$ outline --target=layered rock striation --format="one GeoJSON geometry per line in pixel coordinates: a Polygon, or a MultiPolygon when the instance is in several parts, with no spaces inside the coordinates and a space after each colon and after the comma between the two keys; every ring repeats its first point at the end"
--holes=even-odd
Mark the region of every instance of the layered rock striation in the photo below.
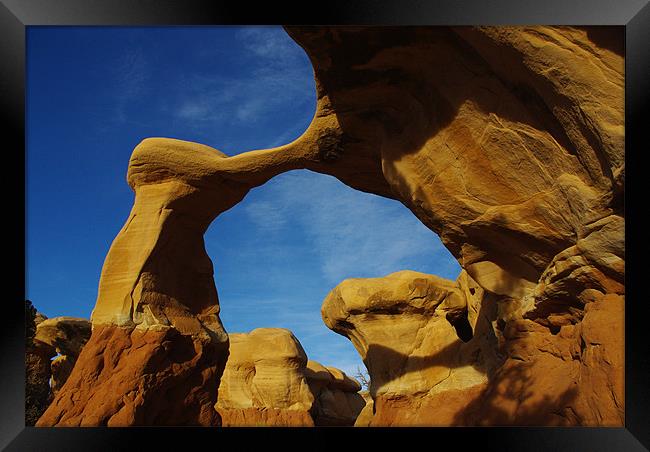
{"type": "Polygon", "coordinates": [[[37,326],[34,342],[50,349],[51,375],[49,382],[50,390],[53,397],[60,390],[67,380],[81,351],[91,335],[91,323],[85,319],[63,316],[43,320],[37,326]]]}
{"type": "Polygon", "coordinates": [[[463,272],[456,282],[430,275],[412,271],[401,271],[382,278],[356,279],[345,280],[328,295],[322,306],[323,320],[328,327],[350,339],[360,354],[369,372],[370,382],[369,393],[373,401],[357,419],[357,426],[394,425],[452,425],[454,416],[486,386],[489,377],[502,362],[497,351],[497,339],[493,328],[494,312],[485,312],[494,300],[463,272]]]}
{"type": "Polygon", "coordinates": [[[250,189],[291,166],[284,159],[276,160],[282,149],[250,153],[246,156],[229,158],[215,149],[195,143],[163,138],[145,140],[136,147],[129,162],[127,181],[135,192],[134,206],[124,226],[112,243],[102,269],[97,300],[91,319],[93,327],[92,334],[65,386],[39,421],[39,426],[61,426],[198,425],[219,425],[219,419],[214,407],[218,383],[228,355],[228,337],[220,321],[218,298],[213,278],[213,266],[204,248],[203,234],[215,217],[240,201],[250,189]]]}
{"type": "Polygon", "coordinates": [[[300,343],[289,330],[278,328],[260,328],[247,333],[230,333],[230,355],[219,388],[216,409],[222,417],[223,426],[251,426],[302,427],[324,425],[352,425],[365,403],[358,392],[361,388],[358,383],[337,369],[323,366],[317,362],[309,360],[300,343]]]}
{"type": "MultiPolygon", "coordinates": [[[[228,338],[219,320],[218,298],[202,237],[211,220],[243,199],[250,189],[287,170],[304,168],[334,176],[352,188],[399,200],[439,237],[484,295],[477,312],[487,312],[495,338],[478,362],[465,354],[484,333],[473,324],[471,341],[455,306],[462,283],[427,282],[441,293],[413,311],[401,312],[414,301],[408,297],[394,313],[430,332],[424,337],[405,341],[416,348],[380,353],[395,364],[391,375],[373,376],[373,394],[396,394],[412,385],[422,392],[435,391],[455,381],[451,376],[426,389],[444,375],[443,367],[453,362],[463,399],[483,384],[482,395],[460,412],[449,411],[439,423],[464,424],[623,425],[622,363],[624,286],[624,71],[622,27],[286,27],[291,37],[304,48],[314,67],[318,100],[316,113],[306,133],[285,146],[228,157],[207,146],[164,138],[146,139],[134,149],[126,178],[136,194],[133,209],[106,256],[92,318],[93,332],[70,376],[38,425],[218,425],[216,389],[228,355],[228,338]],[[420,370],[414,363],[400,379],[394,375],[402,355],[423,357],[440,348],[440,363],[420,370]],[[454,331],[461,343],[452,341],[454,331]]],[[[408,423],[414,419],[396,414],[376,423],[408,423]]],[[[368,356],[376,338],[368,325],[365,330],[368,356]]],[[[389,348],[398,346],[386,338],[376,343],[389,348]]],[[[404,297],[398,289],[387,300],[404,297]]],[[[374,410],[384,412],[377,397],[374,410]]],[[[430,422],[428,415],[413,422],[430,422]]],[[[354,328],[339,326],[341,333],[354,328]]]]}
{"type": "MultiPolygon", "coordinates": [[[[455,282],[416,272],[404,271],[378,278],[344,280],[328,295],[322,306],[323,319],[328,327],[352,340],[368,369],[371,382],[369,393],[372,399],[356,421],[356,426],[567,425],[619,425],[623,420],[623,296],[614,291],[608,293],[592,288],[580,288],[577,294],[565,286],[570,279],[572,287],[581,283],[571,278],[554,279],[562,267],[566,276],[570,270],[555,261],[547,277],[537,287],[537,309],[544,309],[543,297],[554,295],[554,309],[531,311],[520,305],[513,310],[513,301],[485,291],[464,270],[455,282]],[[558,306],[565,297],[576,302],[560,310],[558,306]]],[[[582,265],[573,271],[586,278],[597,278],[601,275],[582,265]]]]}
{"type": "MultiPolygon", "coordinates": [[[[497,312],[491,317],[496,341],[492,352],[503,360],[487,377],[482,394],[463,410],[435,418],[409,416],[414,405],[393,403],[391,410],[382,410],[380,398],[375,400],[374,411],[393,414],[375,416],[376,425],[419,423],[448,424],[624,425],[623,375],[624,249],[624,77],[623,36],[620,27],[397,27],[287,28],[290,35],[306,50],[314,66],[319,100],[316,116],[336,116],[338,150],[323,170],[355,188],[400,200],[439,237],[478,288],[487,294],[480,311],[497,312]]],[[[394,340],[381,355],[394,361],[385,377],[375,372],[374,350],[367,352],[374,391],[436,391],[435,365],[397,377],[406,351],[394,340]]],[[[360,309],[370,317],[339,331],[367,331],[367,349],[386,345],[387,338],[370,332],[368,324],[376,300],[367,299],[360,309]]],[[[411,353],[429,356],[439,345],[429,336],[433,343],[411,353]]],[[[445,325],[445,331],[430,334],[442,342],[452,331],[445,325]]],[[[461,350],[442,361],[466,360],[461,350]]],[[[412,315],[397,309],[394,324],[412,315]]],[[[445,401],[437,410],[444,412],[451,405],[445,401]]],[[[475,389],[463,388],[465,400],[475,389]]]]}

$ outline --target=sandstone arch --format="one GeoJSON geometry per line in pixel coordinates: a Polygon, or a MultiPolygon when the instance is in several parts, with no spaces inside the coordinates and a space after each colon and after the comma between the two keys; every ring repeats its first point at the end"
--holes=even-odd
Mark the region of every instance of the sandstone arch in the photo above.
{"type": "MultiPolygon", "coordinates": [[[[215,217],[241,200],[250,189],[287,170],[302,168],[333,175],[351,187],[401,201],[433,230],[481,288],[501,297],[500,317],[504,331],[540,334],[544,337],[569,335],[571,344],[586,342],[574,361],[587,367],[584,378],[612,393],[601,410],[594,398],[585,398],[578,413],[562,415],[573,423],[606,422],[620,425],[623,412],[621,335],[597,339],[583,330],[584,305],[621,312],[624,292],[624,161],[623,58],[616,42],[623,39],[621,29],[595,35],[587,28],[557,27],[287,27],[288,34],[306,50],[314,66],[318,97],[317,111],[308,130],[292,144],[228,157],[206,146],[164,138],[147,139],[137,146],[129,163],[128,182],[137,194],[133,210],[112,246],[105,263],[93,317],[93,332],[71,375],[37,425],[67,425],[218,424],[214,409],[217,383],[227,356],[227,336],[220,324],[211,264],[203,248],[202,233],[215,217]],[[610,360],[611,371],[602,373],[597,364],[610,360]],[[603,339],[610,344],[608,353],[597,347],[603,339]]],[[[537,350],[528,356],[532,361],[547,352],[537,350]]],[[[513,361],[507,369],[522,367],[513,361]]]]}

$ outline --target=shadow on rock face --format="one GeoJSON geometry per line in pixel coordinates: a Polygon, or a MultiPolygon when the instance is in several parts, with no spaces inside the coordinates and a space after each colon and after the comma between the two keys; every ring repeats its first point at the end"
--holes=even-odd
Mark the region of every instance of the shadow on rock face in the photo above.
{"type": "Polygon", "coordinates": [[[490,387],[478,395],[475,399],[468,401],[467,405],[454,416],[453,425],[496,426],[503,425],[532,426],[557,426],[580,425],[580,419],[571,407],[576,400],[579,388],[575,385],[567,390],[558,394],[540,393],[538,389],[531,384],[531,369],[526,363],[511,363],[499,370],[491,383],[490,387]]]}
{"type": "Polygon", "coordinates": [[[623,165],[623,61],[619,52],[623,41],[622,28],[604,30],[598,27],[286,27],[289,34],[307,51],[315,70],[319,98],[317,117],[335,116],[342,148],[337,159],[313,166],[312,170],[331,174],[353,188],[400,200],[426,225],[435,232],[473,277],[479,273],[469,267],[476,262],[508,275],[508,283],[496,288],[479,281],[485,288],[508,296],[520,296],[522,291],[536,281],[555,254],[574,244],[585,222],[609,206],[597,204],[600,195],[611,190],[615,172],[623,165]],[[592,103],[600,106],[591,112],[582,106],[592,103]],[[603,69],[599,76],[591,67],[603,69]]]}
{"type": "Polygon", "coordinates": [[[385,347],[371,346],[368,355],[374,363],[380,361],[387,366],[382,368],[384,372],[370,371],[380,384],[373,384],[372,392],[374,401],[372,416],[365,422],[372,426],[559,426],[580,425],[581,419],[573,409],[578,393],[577,384],[562,392],[546,390],[535,383],[529,363],[510,361],[487,382],[478,380],[473,385],[471,380],[466,381],[467,386],[463,387],[463,377],[455,378],[452,370],[469,364],[456,360],[458,343],[446,349],[435,355],[415,358],[402,355],[385,347]],[[455,379],[451,384],[444,378],[426,394],[417,394],[382,392],[381,382],[393,381],[411,372],[418,376],[426,376],[427,372],[437,367],[448,368],[446,379],[455,379]],[[389,365],[408,361],[408,365],[402,368],[389,365]]]}

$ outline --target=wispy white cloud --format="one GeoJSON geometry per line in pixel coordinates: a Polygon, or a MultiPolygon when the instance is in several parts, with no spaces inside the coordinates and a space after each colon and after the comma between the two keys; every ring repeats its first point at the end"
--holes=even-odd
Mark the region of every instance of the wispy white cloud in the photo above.
{"type": "Polygon", "coordinates": [[[287,39],[286,33],[278,27],[257,26],[242,28],[238,33],[238,38],[243,44],[245,48],[257,56],[281,64],[296,57],[296,53],[295,45],[291,41],[287,39]]]}
{"type": "Polygon", "coordinates": [[[243,81],[225,79],[221,76],[207,77],[197,74],[192,74],[190,83],[180,88],[178,105],[169,107],[180,120],[189,120],[194,122],[196,127],[205,127],[207,122],[214,122],[228,120],[234,115],[236,103],[244,97],[244,85],[243,81]]]}
{"type": "MultiPolygon", "coordinates": [[[[219,148],[228,146],[231,139],[241,140],[237,133],[230,134],[230,130],[237,130],[241,127],[257,127],[268,137],[270,127],[277,127],[277,117],[288,110],[306,112],[315,107],[315,89],[311,65],[304,51],[279,26],[251,26],[241,28],[231,35],[235,42],[229,41],[231,47],[224,48],[223,42],[214,43],[212,52],[206,52],[204,46],[188,50],[191,54],[190,61],[197,61],[197,67],[180,65],[160,76],[159,68],[166,55],[150,50],[147,42],[130,45],[111,65],[111,86],[106,87],[113,94],[113,122],[136,124],[150,124],[150,118],[141,114],[142,108],[155,109],[164,114],[167,126],[172,134],[179,127],[185,137],[193,139],[186,131],[193,131],[196,141],[209,142],[219,148]],[[212,63],[226,65],[227,69],[218,68],[209,72],[212,63]]],[[[283,127],[263,147],[277,146],[295,139],[306,127],[302,120],[297,126],[283,127]]],[[[251,149],[236,149],[236,153],[251,149]]]]}
{"type": "Polygon", "coordinates": [[[149,77],[148,64],[143,49],[139,47],[135,47],[122,55],[122,60],[118,68],[118,73],[121,74],[118,79],[122,85],[122,90],[126,95],[131,96],[137,94],[143,87],[149,77]]]}
{"type": "Polygon", "coordinates": [[[210,107],[207,103],[198,101],[199,102],[184,102],[177,111],[177,115],[182,118],[191,120],[195,119],[199,119],[209,117],[213,118],[215,113],[211,111],[210,107]]]}
{"type": "Polygon", "coordinates": [[[260,293],[254,278],[262,279],[268,292],[260,296],[269,298],[269,302],[247,298],[247,287],[241,287],[241,291],[222,301],[222,317],[226,326],[231,324],[252,329],[256,327],[281,327],[290,329],[301,342],[310,359],[338,368],[351,375],[364,366],[358,354],[349,340],[329,330],[322,321],[320,307],[327,292],[344,279],[352,277],[377,277],[405,269],[434,273],[447,278],[456,278],[460,268],[434,233],[428,229],[400,203],[353,190],[332,177],[317,174],[302,170],[283,174],[270,181],[239,206],[240,224],[247,232],[244,243],[229,243],[229,247],[236,247],[236,254],[229,257],[235,268],[247,268],[246,276],[239,284],[248,283],[254,293],[260,293]]]}
{"type": "Polygon", "coordinates": [[[246,213],[255,224],[261,227],[264,231],[271,232],[275,232],[281,229],[287,222],[287,218],[286,213],[279,209],[271,201],[262,200],[251,204],[247,205],[245,209],[246,213]]]}
{"type": "Polygon", "coordinates": [[[328,282],[335,284],[348,277],[378,276],[403,269],[406,265],[421,262],[423,266],[438,259],[447,265],[449,254],[435,235],[399,203],[353,190],[332,178],[317,176],[304,171],[284,174],[272,181],[266,197],[247,206],[245,211],[261,232],[277,232],[279,228],[288,227],[289,217],[296,227],[302,228],[314,250],[320,257],[321,269],[328,282]]]}
{"type": "Polygon", "coordinates": [[[115,82],[114,92],[116,93],[115,100],[115,120],[122,122],[126,121],[127,117],[126,111],[130,103],[134,102],[142,95],[151,76],[150,71],[150,65],[144,52],[141,47],[133,47],[120,56],[114,67],[114,75],[113,79],[115,82]]]}
{"type": "Polygon", "coordinates": [[[297,125],[293,125],[287,129],[282,134],[278,135],[276,139],[269,143],[268,147],[274,147],[286,144],[291,142],[298,138],[304,131],[303,129],[297,125]]]}
{"type": "Polygon", "coordinates": [[[177,118],[194,120],[197,127],[203,128],[209,123],[217,125],[237,125],[243,123],[254,123],[275,117],[278,113],[299,104],[306,105],[315,100],[315,90],[310,64],[303,50],[289,38],[287,34],[279,27],[254,26],[243,28],[235,35],[244,50],[240,56],[241,72],[236,77],[192,75],[180,95],[181,100],[176,111],[177,118]]]}
{"type": "Polygon", "coordinates": [[[243,100],[243,102],[236,106],[235,112],[235,116],[238,120],[243,121],[248,121],[255,120],[267,107],[265,99],[255,98],[251,98],[243,100]]]}

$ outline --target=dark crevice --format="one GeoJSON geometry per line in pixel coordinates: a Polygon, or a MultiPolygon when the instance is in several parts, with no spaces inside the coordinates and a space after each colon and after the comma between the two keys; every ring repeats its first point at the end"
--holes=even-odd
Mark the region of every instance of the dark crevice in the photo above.
{"type": "Polygon", "coordinates": [[[445,318],[450,322],[456,331],[459,338],[464,342],[469,342],[473,337],[473,330],[467,316],[467,311],[463,311],[463,312],[459,314],[455,313],[456,314],[448,313],[445,318]]]}

